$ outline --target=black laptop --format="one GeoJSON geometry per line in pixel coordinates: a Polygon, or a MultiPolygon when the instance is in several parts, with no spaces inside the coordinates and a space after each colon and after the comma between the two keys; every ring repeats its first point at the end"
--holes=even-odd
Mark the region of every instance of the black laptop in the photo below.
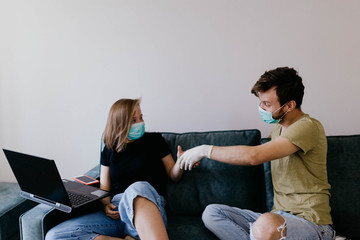
{"type": "Polygon", "coordinates": [[[75,209],[92,202],[110,195],[110,193],[95,187],[86,185],[75,181],[66,180],[62,180],[59,173],[54,160],[47,159],[12,151],[3,149],[9,163],[21,189],[20,195],[25,198],[41,203],[49,205],[57,209],[68,213],[75,209]]]}

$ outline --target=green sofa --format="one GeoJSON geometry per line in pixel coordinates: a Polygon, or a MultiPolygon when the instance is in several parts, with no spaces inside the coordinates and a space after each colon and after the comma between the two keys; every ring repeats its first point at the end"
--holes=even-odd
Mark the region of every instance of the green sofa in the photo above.
{"type": "MultiPolygon", "coordinates": [[[[168,220],[168,233],[171,240],[205,240],[218,239],[205,228],[201,219],[202,212],[207,205],[213,203],[220,203],[261,212],[269,211],[272,207],[273,195],[271,178],[270,163],[256,166],[232,166],[207,159],[203,159],[198,167],[189,172],[185,172],[181,181],[176,184],[169,182],[166,196],[168,220]]],[[[351,136],[328,136],[328,173],[329,181],[332,186],[331,191],[332,196],[331,200],[332,214],[337,233],[351,239],[360,239],[360,178],[360,134],[351,136]]],[[[262,139],[259,130],[235,130],[230,131],[195,132],[185,133],[162,133],[171,149],[174,159],[176,159],[177,146],[181,145],[184,150],[202,144],[225,145],[258,145],[270,139],[262,139]]],[[[20,218],[20,230],[21,238],[25,240],[37,240],[43,239],[47,231],[56,224],[79,213],[66,214],[41,204],[24,213],[20,218]]],[[[99,165],[85,173],[93,177],[99,177],[99,165]]]]}

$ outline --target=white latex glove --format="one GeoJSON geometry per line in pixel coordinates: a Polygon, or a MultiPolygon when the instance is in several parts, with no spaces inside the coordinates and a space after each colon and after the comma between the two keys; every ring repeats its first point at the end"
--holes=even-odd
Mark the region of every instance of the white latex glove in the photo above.
{"type": "Polygon", "coordinates": [[[214,145],[201,145],[196,147],[195,147],[188,150],[183,153],[179,159],[180,163],[180,168],[186,170],[191,170],[194,164],[195,164],[201,160],[203,158],[210,158],[211,153],[213,146],[214,145]]]}

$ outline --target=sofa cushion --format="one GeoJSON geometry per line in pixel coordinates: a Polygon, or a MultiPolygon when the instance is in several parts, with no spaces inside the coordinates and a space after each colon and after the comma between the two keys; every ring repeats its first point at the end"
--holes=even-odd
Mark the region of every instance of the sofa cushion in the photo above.
{"type": "Polygon", "coordinates": [[[172,216],[174,217],[169,217],[167,230],[169,235],[169,239],[174,240],[217,240],[218,238],[205,227],[200,217],[190,217],[176,216],[172,216]]]}
{"type": "Polygon", "coordinates": [[[350,136],[331,136],[327,137],[328,143],[327,165],[328,169],[328,177],[331,188],[330,192],[331,194],[330,202],[331,208],[331,214],[333,218],[334,226],[337,233],[351,239],[360,239],[360,188],[360,135],[354,135],[350,136]]]}
{"type": "MultiPolygon", "coordinates": [[[[198,167],[192,170],[184,172],[183,176],[180,182],[175,184],[170,182],[168,185],[168,190],[165,197],[167,201],[167,212],[169,216],[173,215],[192,216],[201,216],[204,209],[208,204],[215,203],[224,204],[236,207],[248,209],[259,212],[266,211],[265,196],[264,175],[263,166],[234,166],[207,159],[203,159],[198,167]]],[[[198,132],[178,134],[179,133],[162,133],[169,146],[175,160],[178,144],[185,150],[203,144],[223,146],[240,145],[248,145],[252,146],[260,144],[260,132],[257,130],[237,130],[233,131],[228,131],[198,132]]]]}

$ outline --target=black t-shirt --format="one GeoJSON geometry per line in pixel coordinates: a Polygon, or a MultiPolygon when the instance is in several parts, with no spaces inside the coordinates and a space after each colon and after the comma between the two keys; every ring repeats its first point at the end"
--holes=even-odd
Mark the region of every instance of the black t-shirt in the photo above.
{"type": "Polygon", "coordinates": [[[164,195],[165,193],[168,177],[163,163],[162,158],[170,154],[170,149],[160,133],[145,133],[142,138],[128,144],[124,150],[120,152],[113,151],[105,147],[101,154],[101,165],[108,166],[110,167],[111,190],[112,194],[116,194],[124,192],[128,186],[137,181],[147,181],[155,188],[160,195],[164,195]]]}

